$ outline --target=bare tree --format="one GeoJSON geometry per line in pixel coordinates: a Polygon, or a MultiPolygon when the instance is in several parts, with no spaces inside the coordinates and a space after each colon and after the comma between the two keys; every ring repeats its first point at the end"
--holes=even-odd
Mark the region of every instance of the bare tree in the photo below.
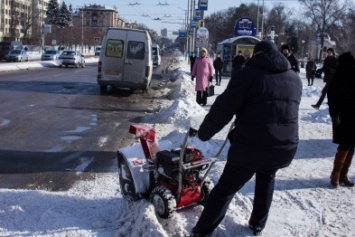
{"type": "Polygon", "coordinates": [[[341,4],[339,0],[299,0],[299,2],[303,4],[306,8],[305,16],[310,18],[316,25],[318,33],[318,37],[320,37],[320,41],[321,49],[319,57],[322,58],[322,54],[324,45],[324,37],[329,33],[332,26],[338,23],[343,19],[344,13],[346,13],[349,4],[349,0],[344,0],[341,4]]]}
{"type": "Polygon", "coordinates": [[[340,22],[340,24],[336,24],[332,26],[331,31],[334,32],[333,37],[338,44],[338,48],[340,52],[348,51],[350,46],[353,44],[355,36],[355,13],[354,6],[349,6],[349,10],[347,14],[344,17],[343,21],[340,22]]]}

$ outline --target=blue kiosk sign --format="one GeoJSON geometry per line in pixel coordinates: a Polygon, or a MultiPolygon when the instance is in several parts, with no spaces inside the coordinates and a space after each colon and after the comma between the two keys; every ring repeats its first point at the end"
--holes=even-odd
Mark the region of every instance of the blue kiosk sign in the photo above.
{"type": "Polygon", "coordinates": [[[251,19],[250,18],[242,17],[244,18],[239,18],[236,22],[234,28],[234,35],[235,37],[240,36],[255,36],[256,34],[256,29],[251,19]]]}

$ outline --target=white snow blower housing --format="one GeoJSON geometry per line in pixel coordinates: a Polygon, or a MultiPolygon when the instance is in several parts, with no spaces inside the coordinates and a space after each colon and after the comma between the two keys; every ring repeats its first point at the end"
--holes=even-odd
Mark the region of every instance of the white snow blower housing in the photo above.
{"type": "Polygon", "coordinates": [[[155,209],[158,216],[162,218],[171,218],[176,210],[196,204],[204,205],[207,199],[211,189],[211,183],[206,179],[209,172],[217,158],[204,157],[201,151],[191,146],[187,146],[187,142],[189,138],[195,136],[197,132],[194,128],[190,128],[185,137],[182,146],[178,148],[168,150],[163,148],[171,146],[170,142],[158,144],[155,137],[155,130],[145,125],[131,125],[129,129],[129,133],[134,134],[140,141],[142,148],[142,155],[136,158],[137,154],[130,154],[133,147],[119,149],[117,153],[120,185],[121,191],[124,197],[129,200],[134,201],[144,198],[149,198],[155,209]]]}

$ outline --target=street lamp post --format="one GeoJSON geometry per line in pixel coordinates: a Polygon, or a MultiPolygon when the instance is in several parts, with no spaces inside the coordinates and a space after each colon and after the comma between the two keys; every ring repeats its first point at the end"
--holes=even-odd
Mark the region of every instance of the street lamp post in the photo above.
{"type": "Polygon", "coordinates": [[[303,61],[304,55],[304,48],[305,40],[303,40],[301,41],[302,45],[302,55],[301,56],[303,61]]]}

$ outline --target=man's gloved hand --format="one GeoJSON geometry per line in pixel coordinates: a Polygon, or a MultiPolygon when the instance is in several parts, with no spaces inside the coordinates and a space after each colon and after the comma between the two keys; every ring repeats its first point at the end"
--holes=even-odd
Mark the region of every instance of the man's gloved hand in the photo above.
{"type": "Polygon", "coordinates": [[[192,76],[191,79],[193,82],[195,78],[195,76],[192,76]]]}
{"type": "Polygon", "coordinates": [[[197,136],[197,132],[199,131],[193,128],[190,128],[189,131],[189,133],[188,133],[190,137],[194,137],[197,136]]]}

